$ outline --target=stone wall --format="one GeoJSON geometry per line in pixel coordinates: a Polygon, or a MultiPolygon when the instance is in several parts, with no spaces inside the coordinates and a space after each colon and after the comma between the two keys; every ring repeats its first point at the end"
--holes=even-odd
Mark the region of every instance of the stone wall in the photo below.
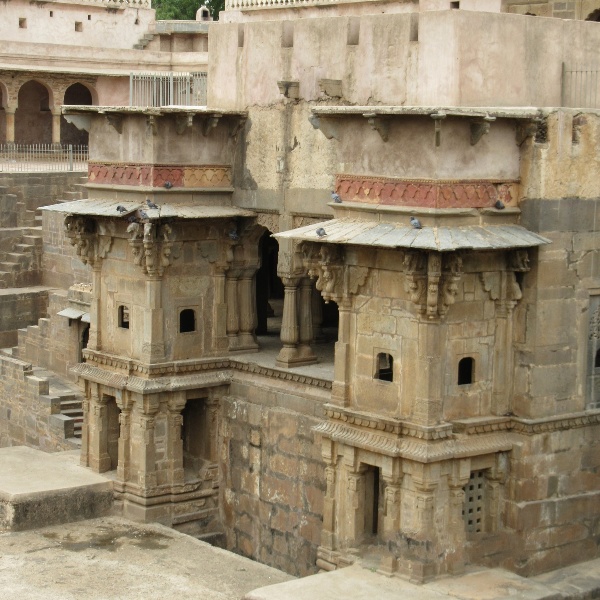
{"type": "Polygon", "coordinates": [[[577,19],[582,20],[589,19],[593,12],[600,9],[600,1],[596,0],[548,0],[544,1],[528,2],[521,0],[506,0],[505,11],[518,14],[528,14],[543,17],[552,17],[564,19],[577,19]]]}
{"type": "Polygon", "coordinates": [[[52,414],[58,412],[58,407],[52,407],[52,400],[49,394],[49,379],[34,376],[31,364],[20,360],[0,355],[0,374],[2,382],[0,389],[0,447],[23,445],[39,448],[49,452],[74,449],[74,445],[64,439],[64,424],[62,415],[52,414]]]}
{"type": "Polygon", "coordinates": [[[296,385],[286,388],[266,387],[267,383],[236,378],[231,387],[230,396],[223,399],[220,433],[221,446],[220,459],[222,474],[222,513],[228,548],[264,563],[298,576],[314,573],[317,549],[320,542],[325,482],[320,440],[310,429],[317,424],[322,413],[322,393],[306,386],[296,385]]]}
{"type": "Polygon", "coordinates": [[[17,345],[18,330],[34,323],[46,315],[46,310],[48,299],[48,290],[39,288],[25,288],[17,294],[14,289],[0,290],[0,349],[17,345]]]}

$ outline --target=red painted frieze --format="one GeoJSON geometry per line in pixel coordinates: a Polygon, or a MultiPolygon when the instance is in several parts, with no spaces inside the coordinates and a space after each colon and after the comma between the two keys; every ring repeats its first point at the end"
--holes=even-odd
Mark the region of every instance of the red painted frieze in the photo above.
{"type": "Polygon", "coordinates": [[[169,188],[185,188],[202,187],[210,188],[231,186],[231,168],[226,165],[208,165],[194,166],[111,163],[97,163],[89,162],[88,167],[88,179],[90,183],[109,185],[134,186],[164,187],[169,183],[169,188]]]}
{"type": "Polygon", "coordinates": [[[411,180],[377,177],[377,178],[355,175],[337,175],[336,180],[335,191],[339,194],[343,201],[360,203],[431,208],[477,208],[492,207],[498,199],[507,205],[516,202],[515,181],[465,180],[411,180]]]}

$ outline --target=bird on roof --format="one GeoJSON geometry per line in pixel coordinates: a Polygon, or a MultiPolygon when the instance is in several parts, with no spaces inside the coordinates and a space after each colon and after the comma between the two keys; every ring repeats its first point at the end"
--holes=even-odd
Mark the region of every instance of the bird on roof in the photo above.
{"type": "Polygon", "coordinates": [[[128,222],[130,223],[134,223],[138,222],[138,220],[136,216],[132,215],[131,214],[128,218],[128,222]]]}
{"type": "Polygon", "coordinates": [[[173,186],[173,184],[169,181],[167,181],[164,183],[164,187],[167,189],[171,189],[173,186]]]}
{"type": "Polygon", "coordinates": [[[151,209],[158,209],[159,207],[152,201],[148,198],[146,198],[146,202],[147,206],[151,209]]]}
{"type": "Polygon", "coordinates": [[[324,228],[321,227],[316,230],[316,235],[320,238],[325,237],[327,234],[324,228]]]}
{"type": "Polygon", "coordinates": [[[410,223],[414,229],[421,229],[422,227],[421,223],[420,222],[416,217],[412,216],[410,218],[410,223]]]}
{"type": "Polygon", "coordinates": [[[331,197],[334,203],[342,203],[342,200],[340,196],[334,191],[331,192],[331,197]]]}
{"type": "Polygon", "coordinates": [[[505,208],[505,204],[500,200],[499,199],[495,202],[494,206],[496,209],[501,210],[505,208]]]}
{"type": "Polygon", "coordinates": [[[149,219],[149,217],[147,213],[142,209],[140,209],[139,212],[140,218],[143,219],[149,219]]]}
{"type": "Polygon", "coordinates": [[[126,212],[127,212],[127,210],[124,206],[120,205],[119,204],[116,208],[117,211],[122,214],[126,212]]]}

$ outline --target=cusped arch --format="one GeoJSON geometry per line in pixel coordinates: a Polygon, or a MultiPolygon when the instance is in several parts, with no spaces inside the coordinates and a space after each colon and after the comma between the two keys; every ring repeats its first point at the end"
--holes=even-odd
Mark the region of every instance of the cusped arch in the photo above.
{"type": "Polygon", "coordinates": [[[67,105],[98,105],[98,93],[94,86],[88,83],[80,81],[75,81],[65,91],[63,95],[62,104],[67,105]]]}
{"type": "Polygon", "coordinates": [[[34,78],[22,83],[17,93],[18,103],[19,107],[21,104],[21,99],[23,95],[31,90],[35,86],[41,86],[46,92],[48,96],[47,103],[48,104],[47,108],[54,107],[54,92],[51,86],[42,80],[34,78]]]}
{"type": "Polygon", "coordinates": [[[9,106],[10,96],[7,85],[0,79],[0,108],[5,109],[9,106]]]}
{"type": "Polygon", "coordinates": [[[587,16],[585,20],[588,21],[596,22],[600,22],[600,8],[598,8],[593,11],[587,16]]]}

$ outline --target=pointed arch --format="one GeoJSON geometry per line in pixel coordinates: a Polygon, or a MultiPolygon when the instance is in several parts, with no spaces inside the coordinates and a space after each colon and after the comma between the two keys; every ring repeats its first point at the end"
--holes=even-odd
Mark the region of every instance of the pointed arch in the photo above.
{"type": "Polygon", "coordinates": [[[23,83],[19,89],[17,99],[17,109],[15,115],[15,142],[24,144],[47,143],[52,143],[52,115],[51,110],[54,100],[53,90],[46,84],[36,79],[32,79],[23,83]]]}

